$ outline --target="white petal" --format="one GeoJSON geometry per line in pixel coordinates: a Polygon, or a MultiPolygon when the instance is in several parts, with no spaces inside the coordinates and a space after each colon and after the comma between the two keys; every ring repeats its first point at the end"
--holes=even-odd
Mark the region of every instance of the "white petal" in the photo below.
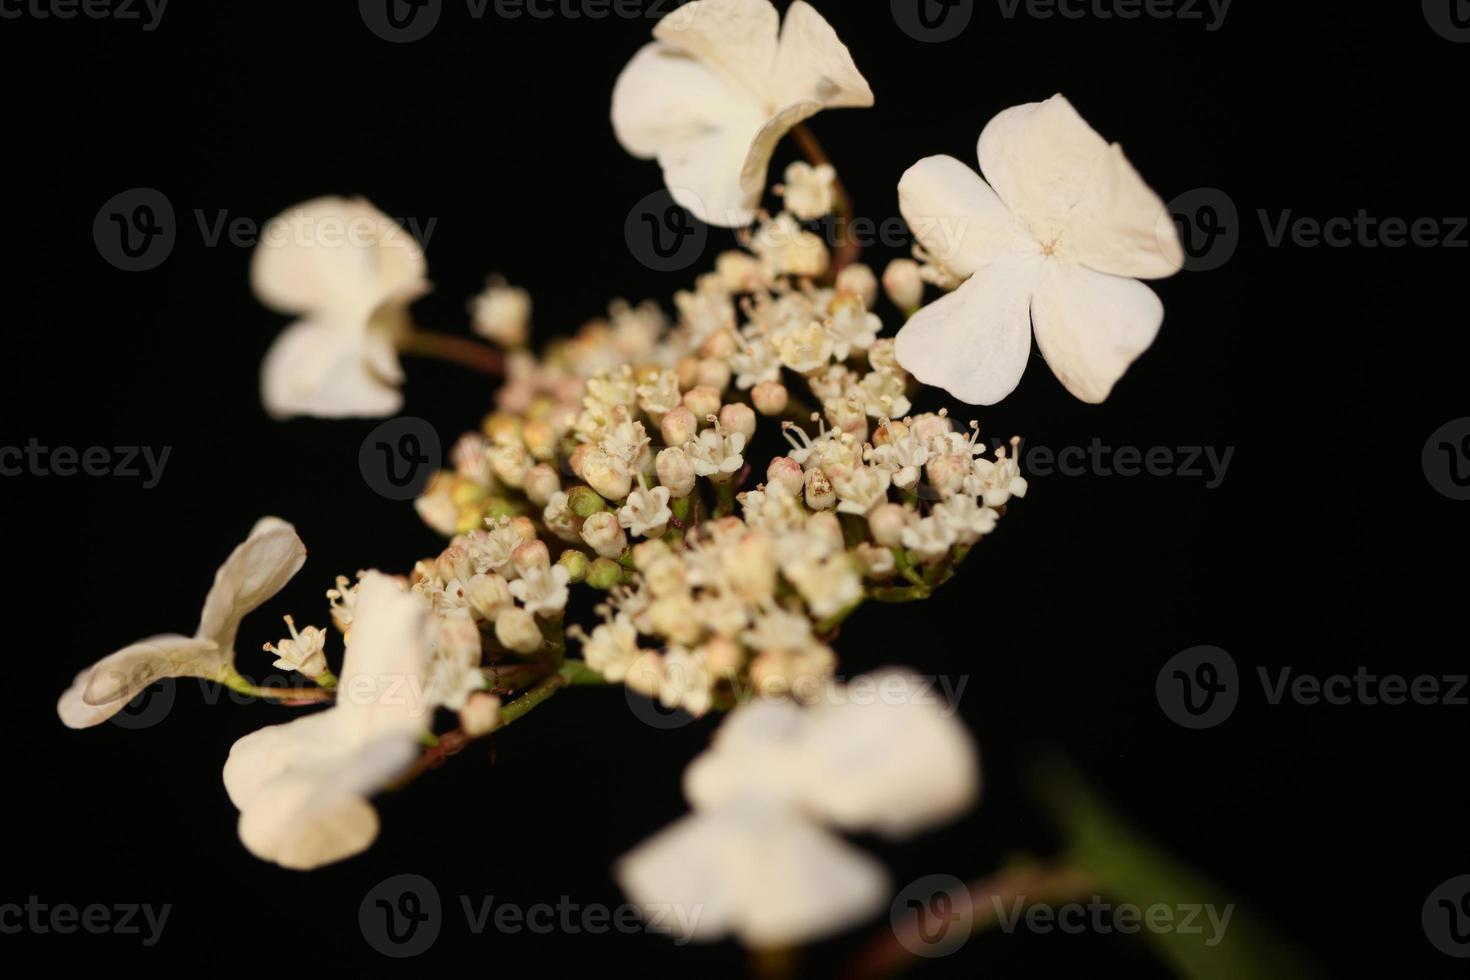
{"type": "Polygon", "coordinates": [[[855,65],[849,51],[826,20],[804,0],[796,0],[787,11],[779,42],[772,90],[778,102],[815,101],[826,107],[868,107],[874,105],[874,97],[869,85],[855,65]]]}
{"type": "Polygon", "coordinates": [[[136,643],[107,657],[77,674],[72,685],[62,694],[57,704],[58,715],[67,727],[77,729],[92,727],[117,714],[136,696],[157,680],[183,676],[207,677],[213,675],[228,655],[210,641],[177,635],[159,635],[136,643]]]}
{"type": "Polygon", "coordinates": [[[895,352],[899,364],[923,383],[940,387],[966,403],[988,405],[997,403],[1014,390],[1024,372],[1030,353],[1031,331],[1029,313],[1031,293],[1040,271],[1041,260],[1013,258],[984,267],[953,292],[928,305],[913,316],[897,335],[895,352]]]}
{"type": "Polygon", "coordinates": [[[1162,199],[1145,183],[1117,144],[1113,144],[1095,167],[1084,193],[1071,215],[1071,224],[1063,240],[1069,256],[1095,271],[1134,278],[1159,278],[1173,275],[1184,266],[1184,254],[1174,221],[1162,199]]]}
{"type": "Polygon", "coordinates": [[[710,748],[695,759],[685,771],[684,786],[686,797],[696,810],[713,810],[741,797],[754,795],[773,801],[793,802],[799,798],[806,775],[794,750],[799,742],[804,725],[803,710],[790,701],[772,701],[761,699],[734,709],[717,732],[710,748]]]}
{"type": "Polygon", "coordinates": [[[770,162],[778,142],[795,127],[821,110],[821,103],[814,101],[800,101],[785,106],[763,124],[752,140],[741,170],[740,183],[744,196],[745,210],[729,215],[726,222],[711,222],[719,226],[736,227],[751,223],[766,187],[770,162]]]}
{"type": "Polygon", "coordinates": [[[1026,251],[1037,252],[1040,248],[1011,214],[993,190],[972,168],[950,156],[933,156],[919,161],[904,174],[899,184],[900,212],[926,251],[960,279],[1009,254],[1026,251]]]}
{"type": "Polygon", "coordinates": [[[356,602],[351,634],[338,687],[338,701],[335,710],[343,713],[354,734],[363,739],[394,733],[417,734],[426,724],[433,709],[425,694],[432,635],[429,607],[418,597],[404,591],[393,579],[374,571],[363,577],[356,602]]]}
{"type": "Polygon", "coordinates": [[[281,724],[265,727],[240,738],[232,746],[223,770],[223,781],[232,803],[239,809],[245,809],[262,788],[292,767],[332,758],[340,752],[344,731],[340,713],[331,708],[281,724]]]}
{"type": "MultiPolygon", "coordinates": [[[[705,223],[720,227],[743,227],[753,220],[761,193],[759,188],[752,193],[745,185],[744,176],[747,167],[754,168],[763,165],[758,153],[757,140],[762,130],[762,122],[752,119],[754,125],[711,130],[696,138],[667,146],[657,155],[672,198],[705,223]]],[[[770,161],[768,151],[763,162],[770,161]]]]}
{"type": "Polygon", "coordinates": [[[717,812],[686,817],[648,840],[620,860],[614,872],[626,894],[652,918],[654,912],[672,931],[700,941],[713,941],[732,933],[751,948],[777,948],[818,939],[875,913],[886,901],[887,878],[880,865],[801,817],[783,811],[727,808],[717,812]]]}
{"type": "Polygon", "coordinates": [[[246,541],[237,547],[219,569],[205,601],[198,632],[200,638],[214,642],[227,655],[233,653],[237,630],[242,618],[279,592],[305,563],[306,549],[292,525],[277,518],[267,517],[256,523],[246,541]]]}
{"type": "Polygon", "coordinates": [[[865,675],[811,709],[801,756],[810,777],[804,787],[808,809],[847,831],[877,831],[890,837],[907,836],[958,817],[975,804],[979,791],[979,756],[973,738],[931,687],[907,670],[891,669],[865,675]]]}
{"type": "Polygon", "coordinates": [[[372,369],[373,362],[384,358],[381,350],[374,351],[373,345],[382,343],[367,332],[366,324],[334,319],[303,319],[291,325],[276,339],[261,367],[262,400],[272,417],[281,418],[300,415],[329,418],[358,417],[384,417],[398,412],[403,398],[395,386],[372,369]]]}
{"type": "Polygon", "coordinates": [[[1038,347],[1060,381],[1074,396],[1088,403],[1101,403],[1134,360],[1152,344],[1163,320],[1163,305],[1154,292],[1140,282],[1061,263],[1050,263],[1036,291],[1032,308],[1038,347]]]}
{"type": "Polygon", "coordinates": [[[409,233],[362,198],[321,197],[289,209],[268,223],[252,256],[251,282],[260,301],[285,314],[329,310],[345,318],[365,320],[386,298],[424,279],[427,267],[421,246],[409,233]]]}
{"type": "Polygon", "coordinates": [[[612,121],[618,141],[633,155],[644,159],[656,157],[662,149],[699,138],[713,130],[756,126],[763,112],[749,92],[737,86],[699,60],[655,42],[642,48],[619,76],[613,90],[612,121]]]}
{"type": "Polygon", "coordinates": [[[767,96],[778,46],[779,14],[768,0],[696,0],[673,11],[659,21],[654,30],[655,38],[706,63],[762,100],[767,96]]]}
{"type": "Polygon", "coordinates": [[[1058,236],[1067,226],[1069,212],[1080,201],[1094,169],[1108,150],[1107,143],[1081,118],[1069,101],[1059,94],[1043,102],[1023,105],[1004,110],[987,124],[979,139],[979,160],[982,172],[1002,200],[1044,242],[1058,236]]]}

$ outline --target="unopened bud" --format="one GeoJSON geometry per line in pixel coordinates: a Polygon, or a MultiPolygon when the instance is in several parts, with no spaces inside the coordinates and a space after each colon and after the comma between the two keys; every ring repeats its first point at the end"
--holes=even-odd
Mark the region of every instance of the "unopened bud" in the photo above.
{"type": "Polygon", "coordinates": [[[523,489],[529,499],[538,506],[544,507],[553,495],[561,489],[561,480],[555,469],[543,463],[532,467],[526,474],[523,483],[523,489]]]}
{"type": "Polygon", "coordinates": [[[883,285],[887,296],[899,309],[908,312],[916,310],[923,300],[924,286],[919,264],[915,260],[902,258],[891,261],[883,274],[883,285]]]}
{"type": "Polygon", "coordinates": [[[512,562],[517,571],[523,575],[537,568],[548,568],[550,563],[549,550],[546,544],[538,539],[521,543],[512,552],[512,562]]]}
{"type": "Polygon", "coordinates": [[[774,416],[782,414],[786,410],[789,399],[788,392],[784,385],[777,382],[764,382],[755,386],[751,393],[752,401],[757,411],[766,416],[774,416]]]}
{"type": "Polygon", "coordinates": [[[672,498],[686,498],[694,489],[696,477],[692,464],[682,449],[671,447],[660,451],[656,458],[656,469],[660,484],[669,489],[672,498]]]}
{"type": "Polygon", "coordinates": [[[590,487],[583,485],[578,485],[568,492],[567,504],[572,514],[579,518],[586,518],[606,509],[606,503],[602,497],[590,487]]]}
{"type": "Polygon", "coordinates": [[[874,508],[868,515],[869,526],[875,542],[885,547],[898,547],[901,543],[903,531],[908,526],[909,512],[899,504],[885,503],[874,508]]]}
{"type": "Polygon", "coordinates": [[[704,419],[717,413],[721,406],[721,394],[719,389],[703,385],[696,385],[684,394],[683,399],[684,404],[692,413],[696,419],[704,419]]]}
{"type": "Polygon", "coordinates": [[[605,511],[591,515],[584,521],[581,531],[581,538],[602,557],[616,559],[622,555],[627,545],[626,534],[615,514],[605,511]]]}
{"type": "Polygon", "coordinates": [[[794,496],[801,493],[804,487],[805,476],[801,465],[794,459],[788,456],[781,456],[773,458],[767,469],[767,482],[774,484],[779,483],[794,496]]]}
{"type": "Polygon", "coordinates": [[[493,573],[485,573],[473,576],[465,584],[465,598],[478,617],[487,622],[493,622],[497,620],[501,612],[512,604],[512,598],[506,580],[500,575],[493,573]]]}
{"type": "Polygon", "coordinates": [[[871,267],[862,263],[855,263],[843,269],[836,279],[836,287],[839,292],[855,296],[861,300],[865,308],[871,309],[876,299],[878,287],[877,278],[871,267]]]}
{"type": "Polygon", "coordinates": [[[735,402],[723,406],[719,413],[719,420],[722,427],[732,432],[738,432],[746,438],[748,444],[755,432],[757,422],[755,412],[748,406],[742,403],[735,402]]]}
{"type": "Polygon", "coordinates": [[[693,412],[686,406],[680,405],[666,414],[660,422],[660,432],[667,446],[682,447],[694,438],[698,430],[698,421],[693,412]]]}
{"type": "Polygon", "coordinates": [[[483,691],[470,695],[460,713],[460,723],[466,734],[473,739],[490,733],[498,727],[501,702],[498,697],[483,691]]]}
{"type": "Polygon", "coordinates": [[[576,549],[567,549],[562,552],[556,564],[567,569],[570,575],[569,583],[576,584],[585,580],[590,562],[585,553],[576,549]]]}
{"type": "Polygon", "coordinates": [[[587,572],[585,581],[589,586],[604,591],[612,588],[621,582],[623,569],[617,562],[607,558],[599,557],[590,563],[587,572]]]}
{"type": "Polygon", "coordinates": [[[534,615],[522,607],[511,606],[504,609],[495,621],[495,634],[498,641],[509,650],[520,654],[527,655],[537,652],[543,645],[543,637],[534,615]]]}
{"type": "Polygon", "coordinates": [[[600,447],[594,447],[582,460],[582,476],[597,493],[608,500],[621,500],[627,497],[632,487],[632,474],[626,461],[608,453],[600,447]]]}
{"type": "Polygon", "coordinates": [[[836,493],[830,480],[820,467],[815,467],[805,474],[805,499],[808,506],[815,510],[822,510],[836,506],[837,500],[836,493]]]}

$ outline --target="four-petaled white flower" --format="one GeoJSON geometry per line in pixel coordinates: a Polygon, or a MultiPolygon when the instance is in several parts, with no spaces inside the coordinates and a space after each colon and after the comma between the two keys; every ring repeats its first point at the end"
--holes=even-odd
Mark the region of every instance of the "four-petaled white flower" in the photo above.
{"type": "Polygon", "coordinates": [[[782,27],[778,12],[768,0],[694,0],[663,19],[654,29],[655,42],[644,47],[620,75],[613,93],[612,120],[619,141],[633,156],[658,159],[673,199],[709,224],[735,228],[752,223],[763,192],[774,147],[792,128],[826,108],[872,106],[874,97],[847,50],[825,19],[803,0],[791,4],[782,27]]]}
{"type": "Polygon", "coordinates": [[[831,834],[824,826],[901,838],[960,815],[974,803],[979,789],[979,759],[972,739],[952,714],[939,706],[920,679],[903,670],[884,670],[845,686],[831,685],[807,708],[785,701],[758,701],[734,710],[709,749],[685,773],[684,789],[694,811],[623,857],[615,870],[623,889],[636,905],[702,910],[697,920],[677,923],[691,940],[710,941],[732,934],[751,947],[778,948],[818,938],[874,913],[887,902],[887,878],[879,864],[831,834]]]}
{"type": "Polygon", "coordinates": [[[979,139],[979,161],[986,180],[952,156],[928,157],[909,169],[899,184],[901,211],[929,256],[965,283],[916,314],[897,335],[897,359],[923,383],[939,386],[968,403],[995,404],[1015,389],[1030,355],[1033,322],[1037,346],[1060,381],[1077,398],[1094,404],[1104,401],[1127,368],[1153,341],[1163,320],[1162,302],[1139,278],[1169,277],[1182,268],[1183,254],[1173,222],[1162,200],[1147,186],[1116,144],[1110,145],[1086,123],[1062,95],[1050,99],[1005,110],[989,122],[979,139]]]}
{"type": "Polygon", "coordinates": [[[418,740],[427,727],[434,705],[425,695],[433,631],[429,607],[391,578],[375,572],[363,577],[334,707],[288,723],[261,729],[235,742],[224,768],[224,783],[232,801],[240,811],[239,832],[242,842],[254,855],[292,869],[309,870],[365,851],[378,834],[378,816],[367,798],[399,775],[418,754],[418,740]]]}
{"type": "Polygon", "coordinates": [[[660,486],[650,489],[640,474],[639,486],[630,493],[624,506],[619,510],[618,517],[620,524],[634,536],[656,537],[664,533],[673,514],[669,504],[671,493],[669,488],[660,486]]]}
{"type": "Polygon", "coordinates": [[[153,636],[117,652],[78,674],[72,686],[62,695],[56,707],[62,722],[71,728],[87,728],[101,723],[123,709],[131,699],[159,679],[190,676],[222,681],[234,677],[233,656],[239,625],[244,616],[276,594],[303,565],[307,551],[291,525],[273,516],[258,521],[246,541],[236,548],[218,571],[205,601],[198,629],[193,637],[172,634],[153,636]]]}
{"type": "Polygon", "coordinates": [[[570,571],[560,563],[553,565],[536,565],[521,570],[520,577],[509,583],[508,590],[527,611],[548,616],[561,612],[565,607],[569,597],[570,571]]]}
{"type": "Polygon", "coordinates": [[[409,233],[362,198],[322,197],[303,203],[279,215],[267,225],[252,258],[252,285],[259,300],[274,310],[301,316],[276,339],[262,365],[262,398],[268,413],[277,418],[301,415],[331,418],[387,416],[397,412],[403,400],[398,389],[404,379],[396,348],[397,339],[409,326],[407,306],[427,291],[425,258],[421,247],[409,233]]]}

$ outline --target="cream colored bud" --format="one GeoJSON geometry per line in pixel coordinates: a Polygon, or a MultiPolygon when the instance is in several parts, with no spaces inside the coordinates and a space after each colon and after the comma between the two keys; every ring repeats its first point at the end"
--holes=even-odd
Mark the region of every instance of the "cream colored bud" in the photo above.
{"type": "Polygon", "coordinates": [[[722,427],[732,432],[738,432],[746,438],[748,444],[755,432],[757,422],[755,412],[748,406],[742,403],[736,402],[723,406],[719,413],[719,419],[722,427]]]}
{"type": "Polygon", "coordinates": [[[700,353],[702,358],[726,359],[736,353],[741,344],[732,330],[718,330],[710,335],[701,346],[700,353]]]}
{"type": "Polygon", "coordinates": [[[656,469],[660,484],[669,489],[672,498],[686,498],[693,490],[696,478],[692,464],[682,449],[675,447],[671,447],[660,451],[656,458],[656,469]]]}
{"type": "Polygon", "coordinates": [[[699,427],[696,415],[687,407],[680,405],[666,414],[660,422],[660,432],[666,445],[682,447],[695,437],[699,427]]]}
{"type": "Polygon", "coordinates": [[[446,582],[456,579],[463,581],[471,577],[474,573],[473,566],[467,549],[456,545],[445,549],[437,559],[435,570],[440,580],[446,582]]]}
{"type": "Polygon", "coordinates": [[[719,389],[705,385],[696,385],[684,394],[683,399],[684,404],[693,414],[696,419],[704,419],[718,412],[721,405],[721,393],[719,389]]]}
{"type": "Polygon", "coordinates": [[[928,481],[932,487],[947,496],[959,490],[972,468],[968,458],[955,455],[943,455],[933,457],[927,462],[925,470],[928,481]]]}
{"type": "Polygon", "coordinates": [[[888,548],[862,542],[854,551],[866,577],[880,581],[890,578],[896,573],[896,564],[892,550],[888,548]]]}
{"type": "Polygon", "coordinates": [[[581,443],[568,455],[568,465],[572,473],[585,480],[583,473],[583,464],[589,453],[600,448],[594,443],[581,443]]]}
{"type": "Polygon", "coordinates": [[[901,543],[903,530],[908,526],[909,512],[901,505],[886,502],[874,508],[868,515],[869,528],[876,543],[885,547],[898,547],[901,543]]]}
{"type": "Polygon", "coordinates": [[[521,444],[496,447],[491,450],[492,468],[497,478],[507,486],[518,488],[522,486],[525,475],[533,463],[529,454],[521,444]]]}
{"type": "Polygon", "coordinates": [[[837,506],[837,498],[833,485],[822,469],[815,467],[805,474],[805,498],[807,505],[815,510],[821,510],[837,506]]]}
{"type": "Polygon", "coordinates": [[[507,285],[502,280],[492,280],[491,284],[472,302],[473,328],[477,334],[503,346],[514,347],[521,346],[526,342],[532,309],[531,298],[525,290],[507,285]]]}
{"type": "Polygon", "coordinates": [[[537,506],[544,507],[555,493],[561,490],[561,480],[555,469],[543,463],[532,467],[527,473],[523,482],[523,488],[528,498],[537,506]]]}
{"type": "Polygon", "coordinates": [[[503,610],[512,604],[512,598],[506,580],[500,575],[493,573],[486,573],[473,576],[465,584],[465,598],[478,617],[488,622],[494,622],[503,610]]]}
{"type": "Polygon", "coordinates": [[[865,308],[871,309],[877,297],[878,283],[877,277],[871,267],[862,263],[855,263],[843,269],[836,279],[837,291],[855,296],[861,300],[865,308]]]}
{"type": "Polygon", "coordinates": [[[534,459],[545,462],[554,458],[558,448],[558,434],[556,428],[548,418],[537,418],[526,422],[523,431],[523,437],[528,450],[534,459]]]}
{"type": "Polygon", "coordinates": [[[705,358],[700,361],[696,376],[698,387],[707,387],[722,392],[728,388],[731,378],[731,369],[726,361],[713,358],[705,358]]]}
{"type": "Polygon", "coordinates": [[[825,418],[833,428],[850,435],[860,443],[867,439],[868,431],[867,415],[862,405],[853,400],[845,398],[832,398],[826,400],[823,405],[825,418]]]}
{"type": "Polygon", "coordinates": [[[502,610],[495,622],[495,635],[500,644],[514,652],[526,655],[539,651],[543,644],[543,637],[534,615],[521,607],[510,606],[502,610]]]}
{"type": "Polygon", "coordinates": [[[919,264],[911,259],[902,258],[891,261],[883,274],[883,285],[887,296],[900,310],[912,311],[918,308],[923,301],[924,285],[919,264]]]}
{"type": "Polygon", "coordinates": [[[538,536],[536,525],[529,517],[523,516],[511,517],[509,525],[522,542],[535,540],[538,536]]]}
{"type": "Polygon", "coordinates": [[[698,358],[687,356],[679,359],[675,368],[680,389],[686,391],[695,385],[698,367],[698,358]]]}
{"type": "Polygon", "coordinates": [[[512,551],[512,562],[517,571],[523,575],[534,569],[550,567],[549,549],[545,543],[539,540],[524,541],[512,551]]]}
{"type": "Polygon", "coordinates": [[[789,399],[788,392],[784,385],[777,382],[762,382],[754,387],[751,393],[752,401],[757,411],[766,416],[774,416],[782,414],[786,409],[789,399]]]}
{"type": "Polygon", "coordinates": [[[605,511],[589,516],[584,522],[581,531],[582,538],[599,556],[614,559],[622,555],[627,545],[626,535],[615,514],[605,511]]]}
{"type": "Polygon", "coordinates": [[[628,464],[621,458],[611,455],[599,446],[594,448],[583,457],[581,475],[598,494],[609,500],[621,500],[627,497],[632,487],[632,475],[628,464]]]}
{"type": "Polygon", "coordinates": [[[780,456],[772,459],[767,470],[767,482],[773,484],[780,484],[794,496],[803,492],[805,477],[802,466],[789,456],[780,456]]]}
{"type": "Polygon", "coordinates": [[[460,723],[466,734],[473,739],[490,733],[498,727],[501,703],[500,698],[482,690],[470,695],[460,713],[460,723]]]}

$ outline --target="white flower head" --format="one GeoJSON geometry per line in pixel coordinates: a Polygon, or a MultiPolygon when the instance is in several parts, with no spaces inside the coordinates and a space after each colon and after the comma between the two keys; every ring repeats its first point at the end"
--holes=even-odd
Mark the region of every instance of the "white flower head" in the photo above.
{"type": "Polygon", "coordinates": [[[59,698],[57,709],[62,722],[72,729],[98,725],[124,708],[131,699],[159,679],[191,676],[218,680],[233,672],[234,647],[241,619],[280,591],[305,561],[306,549],[292,526],[278,518],[267,517],[256,523],[247,540],[236,548],[218,571],[205,601],[198,628],[192,637],[170,634],[151,637],[118,651],[78,674],[72,686],[59,698]]]}
{"type": "Polygon", "coordinates": [[[970,404],[995,404],[1016,388],[1029,358],[1033,325],[1038,348],[1060,381],[1077,398],[1094,404],[1104,401],[1128,367],[1152,343],[1163,320],[1162,302],[1139,278],[1164,278],[1182,269],[1183,253],[1174,224],[1162,200],[1145,184],[1117,144],[1109,144],[1087,124],[1063,96],[1005,110],[989,122],[979,139],[979,161],[986,180],[952,156],[922,159],[904,175],[899,186],[901,210],[928,255],[964,284],[917,313],[897,336],[898,362],[923,383],[939,386],[970,404]]]}
{"type": "Polygon", "coordinates": [[[254,855],[292,869],[307,870],[355,855],[370,846],[378,831],[378,816],[366,798],[397,776],[418,755],[418,739],[433,711],[425,692],[433,630],[427,605],[387,576],[368,572],[361,585],[351,640],[347,647],[336,706],[316,714],[254,732],[236,742],[224,767],[224,783],[233,803],[240,809],[239,833],[243,843],[254,855]]]}
{"type": "Polygon", "coordinates": [[[408,324],[407,305],[428,290],[423,249],[409,233],[362,198],[322,197],[303,203],[279,215],[267,225],[251,260],[252,287],[262,303],[279,312],[301,316],[274,342],[262,365],[262,398],[268,412],[276,419],[299,415],[334,418],[389,416],[400,409],[403,374],[397,358],[396,339],[408,324]]]}
{"type": "Polygon", "coordinates": [[[777,10],[768,0],[694,0],[662,20],[654,30],[655,42],[643,48],[619,77],[613,94],[612,121],[619,140],[630,153],[641,158],[657,158],[673,198],[706,223],[727,227],[747,226],[755,217],[775,146],[792,128],[826,108],[872,106],[874,97],[845,47],[825,19],[803,0],[791,4],[782,27],[777,10]]]}
{"type": "Polygon", "coordinates": [[[472,326],[477,334],[503,346],[514,347],[524,345],[527,339],[532,310],[532,299],[525,289],[509,285],[502,279],[492,277],[484,290],[471,302],[472,326]]]}
{"type": "Polygon", "coordinates": [[[787,167],[781,192],[786,209],[796,217],[804,221],[820,218],[831,213],[836,207],[836,171],[831,164],[813,165],[805,161],[795,161],[787,167]]]}

